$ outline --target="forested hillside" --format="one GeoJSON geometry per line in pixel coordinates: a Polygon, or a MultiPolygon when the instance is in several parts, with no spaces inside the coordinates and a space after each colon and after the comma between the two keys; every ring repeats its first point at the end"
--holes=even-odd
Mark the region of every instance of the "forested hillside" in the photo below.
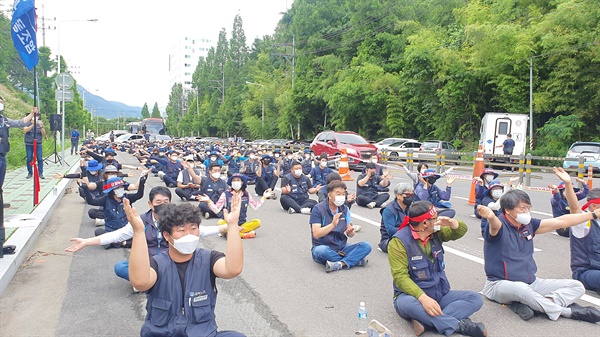
{"type": "Polygon", "coordinates": [[[180,86],[173,87],[167,112],[171,131],[184,134],[198,129],[202,134],[223,136],[229,133],[253,137],[291,137],[300,126],[301,138],[310,138],[323,129],[350,130],[358,132],[370,139],[394,136],[451,140],[460,147],[472,148],[478,140],[480,119],[487,112],[529,113],[530,61],[533,61],[533,103],[534,143],[539,152],[564,155],[567,146],[574,140],[598,140],[598,122],[600,103],[600,39],[599,34],[600,0],[488,0],[484,1],[446,0],[296,0],[288,12],[283,15],[274,35],[255,40],[248,51],[241,17],[236,17],[231,31],[221,30],[216,48],[212,49],[206,59],[200,59],[194,74],[194,90],[186,95],[180,86]],[[261,107],[264,100],[264,131],[261,125],[261,107]]]}

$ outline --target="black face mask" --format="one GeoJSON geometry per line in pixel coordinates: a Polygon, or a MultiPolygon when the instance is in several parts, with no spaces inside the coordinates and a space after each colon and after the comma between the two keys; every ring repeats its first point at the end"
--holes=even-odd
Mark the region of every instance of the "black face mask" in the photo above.
{"type": "Polygon", "coordinates": [[[403,200],[403,204],[408,207],[409,206],[411,205],[414,199],[414,197],[404,197],[403,200]]]}
{"type": "Polygon", "coordinates": [[[111,163],[113,163],[114,159],[106,159],[106,162],[110,164],[111,163]]]}
{"type": "Polygon", "coordinates": [[[158,214],[166,208],[167,204],[161,204],[159,205],[153,205],[153,212],[158,215],[158,214]]]}
{"type": "Polygon", "coordinates": [[[264,160],[263,161],[264,166],[265,165],[269,165],[270,164],[270,160],[266,159],[264,160]]]}
{"type": "Polygon", "coordinates": [[[430,177],[426,179],[427,183],[431,185],[435,184],[435,183],[437,179],[434,177],[430,177]]]}

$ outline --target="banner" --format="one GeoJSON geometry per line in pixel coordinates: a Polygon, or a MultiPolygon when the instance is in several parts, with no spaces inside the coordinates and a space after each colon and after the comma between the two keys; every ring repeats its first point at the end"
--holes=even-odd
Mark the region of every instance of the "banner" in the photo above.
{"type": "Polygon", "coordinates": [[[35,9],[35,0],[15,0],[14,7],[14,11],[11,23],[11,28],[12,38],[15,48],[28,70],[32,69],[38,64],[39,58],[38,53],[36,31],[37,27],[35,9]]]}

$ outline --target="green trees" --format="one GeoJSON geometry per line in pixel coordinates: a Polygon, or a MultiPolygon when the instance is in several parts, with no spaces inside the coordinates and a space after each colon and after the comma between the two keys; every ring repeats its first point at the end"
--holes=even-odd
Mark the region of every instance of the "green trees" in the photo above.
{"type": "Polygon", "coordinates": [[[144,104],[141,111],[142,119],[149,118],[150,118],[150,114],[147,103],[144,103],[144,104]]]}
{"type": "Polygon", "coordinates": [[[158,103],[157,105],[156,101],[153,107],[152,112],[150,117],[153,118],[162,118],[162,117],[161,113],[158,107],[158,103]]]}

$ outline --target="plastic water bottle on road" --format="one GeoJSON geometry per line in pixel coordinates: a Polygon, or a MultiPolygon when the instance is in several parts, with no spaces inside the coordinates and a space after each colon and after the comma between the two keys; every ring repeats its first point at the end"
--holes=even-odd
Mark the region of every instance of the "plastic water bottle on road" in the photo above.
{"type": "Polygon", "coordinates": [[[53,196],[57,196],[57,188],[56,185],[53,189],[53,196]]]}
{"type": "Polygon", "coordinates": [[[366,336],[368,324],[368,317],[367,310],[365,304],[365,302],[360,302],[358,312],[358,321],[356,334],[358,335],[365,334],[366,336]]]}

